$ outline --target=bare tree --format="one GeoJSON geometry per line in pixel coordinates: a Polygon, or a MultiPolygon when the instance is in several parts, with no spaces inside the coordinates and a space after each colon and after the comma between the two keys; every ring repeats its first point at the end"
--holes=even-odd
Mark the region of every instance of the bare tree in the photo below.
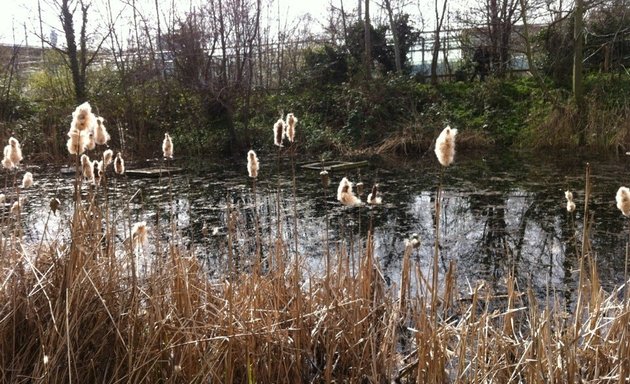
{"type": "Polygon", "coordinates": [[[371,28],[369,6],[369,0],[365,0],[365,10],[364,33],[365,46],[364,59],[364,67],[366,79],[371,79],[372,54],[371,37],[371,28]]]}
{"type": "Polygon", "coordinates": [[[443,0],[441,16],[439,12],[438,1],[439,0],[435,0],[435,4],[434,8],[435,12],[436,24],[434,36],[434,42],[432,52],[431,75],[431,84],[436,85],[438,81],[437,73],[438,61],[440,50],[440,35],[446,12],[448,0],[443,0]]]}
{"type": "Polygon", "coordinates": [[[88,49],[88,41],[90,37],[87,29],[88,25],[88,16],[91,3],[83,0],[61,0],[61,2],[54,2],[53,5],[55,10],[58,15],[66,40],[66,48],[61,48],[52,43],[40,33],[36,33],[40,39],[62,55],[66,64],[69,68],[72,76],[76,102],[79,103],[86,101],[87,97],[87,69],[92,64],[99,53],[103,44],[108,37],[110,32],[108,29],[100,38],[100,39],[92,49],[88,49]],[[78,39],[75,30],[75,17],[80,17],[80,27],[78,39]]]}

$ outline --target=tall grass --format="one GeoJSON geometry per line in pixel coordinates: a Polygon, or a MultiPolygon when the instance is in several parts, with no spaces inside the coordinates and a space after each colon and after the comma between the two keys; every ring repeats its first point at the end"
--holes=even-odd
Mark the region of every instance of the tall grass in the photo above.
{"type": "MultiPolygon", "coordinates": [[[[342,247],[332,254],[325,270],[313,275],[301,264],[306,256],[289,259],[281,235],[263,257],[275,262],[263,273],[257,268],[252,273],[236,266],[231,245],[238,237],[229,212],[224,275],[212,281],[196,256],[172,239],[159,268],[134,269],[140,256],[127,241],[114,245],[115,217],[124,217],[124,212],[108,213],[97,196],[77,202],[70,226],[71,240],[53,239],[31,248],[3,221],[0,249],[0,383],[208,383],[389,382],[412,383],[482,383],[493,382],[562,383],[569,382],[624,383],[630,374],[630,303],[625,285],[606,293],[599,284],[596,262],[590,252],[588,226],[584,229],[577,303],[568,311],[550,295],[542,304],[529,287],[519,287],[512,273],[497,291],[480,281],[467,292],[458,291],[453,262],[444,275],[427,277],[406,247],[400,281],[386,284],[376,255],[370,230],[355,261],[342,247]]],[[[587,173],[585,215],[587,219],[590,178],[587,173]]]]}

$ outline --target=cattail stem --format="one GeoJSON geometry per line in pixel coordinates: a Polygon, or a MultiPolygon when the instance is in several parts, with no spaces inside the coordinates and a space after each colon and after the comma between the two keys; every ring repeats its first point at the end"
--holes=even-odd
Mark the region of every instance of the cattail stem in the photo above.
{"type": "Polygon", "coordinates": [[[432,285],[431,290],[432,290],[431,313],[434,325],[437,325],[437,315],[438,293],[438,285],[439,265],[438,261],[439,257],[440,229],[441,213],[442,186],[444,170],[445,167],[441,166],[440,168],[438,188],[436,193],[435,206],[435,240],[434,245],[433,266],[432,285]]]}
{"type": "Polygon", "coordinates": [[[259,217],[257,200],[256,181],[255,176],[252,180],[253,206],[254,213],[255,227],[256,252],[255,259],[255,267],[254,269],[256,274],[261,274],[262,250],[259,217]]]}

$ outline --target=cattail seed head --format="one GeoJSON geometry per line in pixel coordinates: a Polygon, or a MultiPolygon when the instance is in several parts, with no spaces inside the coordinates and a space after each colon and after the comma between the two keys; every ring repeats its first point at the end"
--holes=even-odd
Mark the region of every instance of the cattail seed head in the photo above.
{"type": "Polygon", "coordinates": [[[5,156],[2,161],[2,167],[6,169],[10,169],[14,168],[14,165],[10,159],[11,158],[9,158],[5,156]]]}
{"type": "Polygon", "coordinates": [[[453,162],[455,154],[455,137],[457,133],[457,129],[452,129],[448,126],[442,130],[436,141],[435,149],[435,153],[439,161],[442,166],[449,166],[453,162]]]}
{"type": "Polygon", "coordinates": [[[414,249],[419,247],[421,243],[420,240],[419,236],[420,235],[413,233],[409,239],[405,239],[405,246],[406,248],[410,247],[414,249]]]}
{"type": "Polygon", "coordinates": [[[298,121],[298,120],[294,115],[293,113],[288,113],[286,119],[287,126],[287,130],[286,134],[289,141],[292,143],[294,142],[295,134],[295,127],[298,121]]]}
{"type": "Polygon", "coordinates": [[[49,206],[52,212],[55,213],[57,212],[61,203],[60,203],[59,199],[55,198],[52,198],[49,204],[49,206]]]}
{"type": "Polygon", "coordinates": [[[72,127],[67,134],[69,138],[67,142],[67,148],[69,153],[75,155],[81,154],[85,151],[88,146],[90,142],[91,138],[89,131],[80,131],[72,127]]]}
{"type": "Polygon", "coordinates": [[[112,163],[113,157],[113,151],[110,149],[109,149],[103,152],[103,166],[105,169],[112,163]]]}
{"type": "Polygon", "coordinates": [[[8,156],[15,167],[17,167],[22,160],[23,158],[22,153],[21,146],[18,140],[13,137],[10,137],[9,142],[10,149],[9,154],[5,153],[5,156],[9,155],[8,156]]]}
{"type": "Polygon", "coordinates": [[[5,202],[6,198],[5,194],[0,194],[0,204],[3,204],[5,202]]]}
{"type": "Polygon", "coordinates": [[[616,198],[617,208],[621,210],[622,214],[625,216],[630,216],[630,189],[622,186],[617,190],[616,198]]]}
{"type": "Polygon", "coordinates": [[[125,171],[125,167],[124,160],[120,152],[118,152],[114,161],[114,170],[116,174],[123,174],[125,171]]]}
{"type": "Polygon", "coordinates": [[[337,199],[343,204],[347,206],[354,206],[361,205],[361,200],[353,194],[352,185],[345,176],[341,181],[338,188],[337,195],[337,199]]]}
{"type": "Polygon", "coordinates": [[[172,140],[169,134],[165,132],[165,136],[162,144],[163,156],[165,158],[172,159],[173,157],[173,145],[172,140]]]}
{"type": "Polygon", "coordinates": [[[33,184],[33,176],[31,172],[26,172],[23,177],[22,184],[22,188],[28,188],[32,186],[33,184]]]}
{"type": "Polygon", "coordinates": [[[110,136],[104,124],[103,125],[104,119],[100,116],[96,118],[96,125],[94,129],[93,137],[96,144],[103,145],[104,145],[110,140],[110,136]]]}
{"type": "Polygon", "coordinates": [[[81,160],[82,174],[85,180],[92,182],[94,181],[94,174],[93,165],[91,161],[88,156],[89,155],[84,154],[81,156],[81,160]]]}
{"type": "Polygon", "coordinates": [[[380,196],[378,196],[378,184],[374,184],[370,193],[367,198],[367,203],[371,205],[379,205],[383,202],[380,196]]]}
{"type": "Polygon", "coordinates": [[[321,181],[322,181],[322,185],[324,188],[328,188],[330,185],[330,179],[328,171],[324,170],[323,169],[320,173],[321,181]]]}
{"type": "Polygon", "coordinates": [[[274,125],[273,129],[274,131],[274,144],[279,147],[283,147],[282,142],[284,134],[285,126],[285,122],[281,119],[279,119],[274,125]]]}
{"type": "Polygon", "coordinates": [[[248,153],[248,159],[247,166],[249,177],[254,178],[258,177],[259,163],[256,153],[252,150],[251,149],[248,153]]]}
{"type": "Polygon", "coordinates": [[[145,220],[134,224],[132,228],[132,243],[136,246],[144,246],[148,241],[148,228],[145,220]]]}
{"type": "Polygon", "coordinates": [[[362,196],[364,192],[364,184],[361,182],[360,182],[356,184],[356,187],[357,195],[362,196]]]}
{"type": "Polygon", "coordinates": [[[11,215],[15,216],[19,216],[26,200],[24,197],[22,197],[13,203],[10,211],[11,215]]]}
{"type": "Polygon", "coordinates": [[[103,174],[103,165],[102,161],[96,160],[95,159],[92,163],[93,175],[93,182],[91,182],[95,185],[99,185],[103,174]]]}
{"type": "Polygon", "coordinates": [[[573,201],[573,194],[571,191],[567,190],[566,192],[565,190],[565,197],[567,201],[567,205],[566,208],[569,213],[570,211],[570,213],[575,211],[576,207],[575,203],[573,201]]]}
{"type": "Polygon", "coordinates": [[[72,115],[73,117],[72,127],[79,131],[85,131],[93,128],[95,124],[96,119],[93,113],[92,113],[90,104],[87,101],[76,108],[72,115]]]}

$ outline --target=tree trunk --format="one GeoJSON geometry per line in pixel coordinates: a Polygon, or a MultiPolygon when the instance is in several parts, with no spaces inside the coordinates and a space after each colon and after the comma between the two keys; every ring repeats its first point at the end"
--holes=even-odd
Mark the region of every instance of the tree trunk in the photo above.
{"type": "Polygon", "coordinates": [[[583,17],[584,9],[583,0],[576,0],[574,14],[574,40],[573,73],[573,78],[572,87],[575,104],[579,109],[583,103],[583,86],[582,81],[583,63],[583,17]]]}
{"type": "Polygon", "coordinates": [[[402,61],[399,42],[398,33],[394,19],[393,10],[391,4],[391,0],[384,0],[384,4],[387,12],[393,39],[394,47],[395,61],[396,71],[399,75],[402,74],[402,61]]]}
{"type": "Polygon", "coordinates": [[[441,16],[439,15],[438,4],[438,0],[435,0],[435,5],[436,27],[435,34],[434,43],[432,51],[431,76],[431,83],[436,86],[438,82],[437,70],[440,50],[440,32],[442,27],[447,6],[447,0],[444,0],[442,12],[441,16]]]}
{"type": "Polygon", "coordinates": [[[82,103],[86,101],[85,82],[81,75],[78,53],[73,22],[73,15],[70,11],[69,7],[68,0],[62,0],[61,9],[61,20],[65,35],[66,35],[67,53],[70,69],[72,76],[75,93],[75,99],[78,104],[82,103]]]}
{"type": "Polygon", "coordinates": [[[574,14],[574,42],[573,73],[572,86],[573,94],[577,115],[578,145],[586,145],[586,134],[585,127],[580,117],[583,112],[583,63],[583,19],[584,7],[583,0],[576,0],[574,14]]]}
{"type": "Polygon", "coordinates": [[[364,65],[365,75],[366,79],[371,79],[371,66],[372,62],[371,43],[371,28],[370,21],[369,4],[369,0],[365,0],[365,16],[364,29],[365,51],[365,55],[364,59],[365,61],[364,65]]]}

